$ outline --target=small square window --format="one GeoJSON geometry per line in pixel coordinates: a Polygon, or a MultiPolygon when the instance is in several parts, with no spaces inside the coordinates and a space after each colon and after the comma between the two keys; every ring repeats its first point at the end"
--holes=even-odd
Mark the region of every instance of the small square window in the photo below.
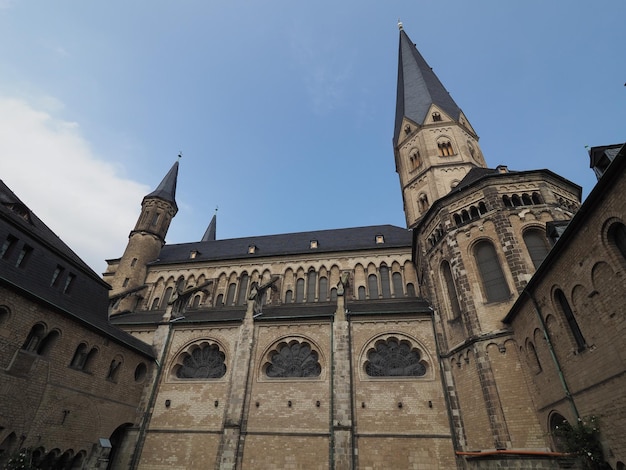
{"type": "Polygon", "coordinates": [[[255,254],[256,252],[256,246],[254,245],[249,245],[248,248],[248,254],[255,254]]]}
{"type": "Polygon", "coordinates": [[[194,259],[198,256],[199,252],[195,250],[193,250],[192,252],[191,250],[189,257],[190,259],[194,259]]]}
{"type": "Polygon", "coordinates": [[[135,267],[135,266],[137,262],[137,258],[133,258],[130,265],[131,267],[135,267]]]}
{"type": "Polygon", "coordinates": [[[0,257],[3,259],[7,259],[11,255],[13,248],[14,248],[17,241],[17,238],[11,235],[8,235],[6,240],[4,241],[2,246],[0,249],[0,257]]]}
{"type": "Polygon", "coordinates": [[[123,282],[123,286],[121,287],[127,287],[129,283],[129,278],[125,278],[123,282]]]}
{"type": "Polygon", "coordinates": [[[69,294],[70,293],[73,286],[76,275],[70,273],[67,277],[63,290],[64,295],[65,294],[69,294]]]}
{"type": "Polygon", "coordinates": [[[18,256],[15,266],[17,267],[24,268],[26,265],[32,253],[33,249],[33,248],[27,245],[24,245],[18,256]]]}
{"type": "Polygon", "coordinates": [[[50,285],[52,287],[57,286],[59,282],[59,279],[64,270],[65,269],[58,265],[53,273],[50,285]]]}
{"type": "Polygon", "coordinates": [[[376,244],[383,244],[384,242],[384,236],[382,235],[376,235],[375,240],[376,244]]]}
{"type": "Polygon", "coordinates": [[[317,249],[318,247],[318,241],[316,240],[311,240],[310,243],[310,249],[317,249]]]}

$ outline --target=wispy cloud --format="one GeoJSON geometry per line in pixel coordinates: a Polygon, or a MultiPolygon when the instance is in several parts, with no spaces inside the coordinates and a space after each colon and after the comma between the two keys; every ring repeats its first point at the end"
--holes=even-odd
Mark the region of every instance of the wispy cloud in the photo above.
{"type": "MultiPolygon", "coordinates": [[[[0,97],[0,177],[53,231],[93,268],[99,273],[105,267],[104,259],[120,256],[125,246],[128,233],[135,223],[139,208],[138,204],[150,188],[118,175],[115,165],[95,155],[86,139],[82,136],[79,124],[54,117],[50,111],[43,111],[23,100],[0,97]]],[[[60,105],[56,100],[49,98],[56,106],[60,105]]]]}

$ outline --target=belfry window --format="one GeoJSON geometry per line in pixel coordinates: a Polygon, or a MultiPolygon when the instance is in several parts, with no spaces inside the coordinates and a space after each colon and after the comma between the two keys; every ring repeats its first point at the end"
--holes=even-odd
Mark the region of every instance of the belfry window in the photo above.
{"type": "Polygon", "coordinates": [[[439,112],[433,112],[432,114],[432,118],[434,122],[438,122],[442,120],[441,115],[439,112]]]}
{"type": "Polygon", "coordinates": [[[438,153],[440,157],[450,156],[454,155],[452,145],[449,140],[444,140],[446,141],[439,141],[437,145],[438,145],[438,153]]]}

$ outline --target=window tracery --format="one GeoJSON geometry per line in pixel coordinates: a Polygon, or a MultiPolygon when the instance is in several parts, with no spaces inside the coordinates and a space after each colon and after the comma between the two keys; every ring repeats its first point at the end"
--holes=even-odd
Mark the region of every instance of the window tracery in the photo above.
{"type": "Polygon", "coordinates": [[[217,344],[204,343],[200,345],[194,345],[187,351],[181,354],[174,370],[176,378],[183,379],[215,379],[223,377],[226,373],[225,354],[222,352],[217,344]]]}
{"type": "Polygon", "coordinates": [[[422,354],[417,348],[413,347],[409,341],[391,337],[385,340],[381,340],[376,342],[373,348],[369,349],[367,353],[367,359],[364,365],[366,374],[371,377],[420,377],[426,375],[426,363],[422,358],[422,354]]]}
{"type": "Polygon", "coordinates": [[[305,341],[292,340],[288,343],[282,342],[273,350],[269,354],[269,361],[265,363],[263,368],[267,377],[272,378],[276,378],[319,377],[321,373],[321,366],[319,360],[319,354],[313,350],[310,344],[305,341]]]}

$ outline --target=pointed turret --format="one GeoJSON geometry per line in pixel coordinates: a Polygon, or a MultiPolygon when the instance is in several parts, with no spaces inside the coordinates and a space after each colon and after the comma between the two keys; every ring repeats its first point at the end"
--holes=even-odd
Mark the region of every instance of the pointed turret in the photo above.
{"type": "Polygon", "coordinates": [[[216,239],[216,214],[214,214],[201,240],[202,242],[209,241],[215,241],[216,239]]]}
{"type": "Polygon", "coordinates": [[[150,198],[158,198],[168,202],[172,203],[177,211],[177,207],[175,199],[179,163],[177,160],[155,190],[151,193],[145,196],[144,200],[150,198]]]}
{"type": "Polygon", "coordinates": [[[175,197],[179,164],[177,160],[156,189],[143,198],[141,213],[134,228],[129,235],[129,241],[125,251],[118,263],[110,265],[106,275],[113,279],[106,279],[112,285],[111,298],[119,299],[112,308],[112,314],[128,311],[133,311],[143,295],[142,289],[147,271],[147,264],[158,258],[171,222],[178,210],[175,197]]]}
{"type": "Polygon", "coordinates": [[[465,176],[473,167],[486,167],[478,142],[478,137],[464,114],[399,24],[400,31],[396,112],[393,142],[396,167],[400,180],[407,226],[412,229],[436,200],[448,194],[465,176]]]}
{"type": "Polygon", "coordinates": [[[461,114],[461,110],[457,105],[436,75],[400,25],[400,34],[396,115],[394,138],[395,143],[400,135],[404,118],[408,118],[418,125],[423,125],[433,104],[444,111],[451,119],[459,121],[461,114]]]}

